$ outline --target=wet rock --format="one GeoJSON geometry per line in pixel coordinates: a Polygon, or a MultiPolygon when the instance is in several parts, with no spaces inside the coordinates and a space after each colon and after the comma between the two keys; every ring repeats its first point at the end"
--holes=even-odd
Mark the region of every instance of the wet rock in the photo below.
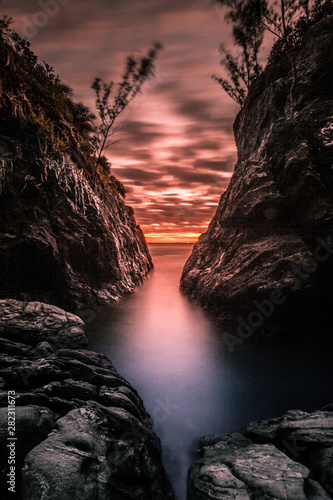
{"type": "Polygon", "coordinates": [[[90,404],[85,407],[70,412],[64,417],[58,420],[57,425],[48,438],[30,452],[26,458],[23,470],[23,497],[31,500],[41,498],[59,500],[65,496],[72,499],[119,498],[127,499],[136,498],[142,500],[149,498],[160,499],[169,498],[162,490],[166,485],[164,478],[151,463],[151,458],[157,450],[154,436],[133,417],[124,410],[108,409],[96,404],[90,404]]]}
{"type": "Polygon", "coordinates": [[[33,351],[33,357],[36,358],[46,358],[54,354],[54,350],[50,344],[49,342],[40,342],[33,351]]]}
{"type": "Polygon", "coordinates": [[[204,440],[197,451],[196,459],[189,472],[188,482],[189,500],[204,500],[213,498],[217,500],[246,500],[278,499],[285,500],[321,500],[333,498],[332,479],[332,413],[320,411],[310,413],[295,411],[272,420],[251,424],[241,433],[230,434],[204,440]]]}
{"type": "MultiPolygon", "coordinates": [[[[56,420],[56,415],[48,408],[35,405],[33,406],[18,406],[15,410],[15,458],[16,478],[23,465],[23,461],[28,452],[45,439],[54,427],[56,420]]],[[[2,498],[9,498],[12,493],[7,490],[8,485],[6,483],[8,471],[8,444],[12,441],[8,441],[8,408],[0,408],[0,447],[1,451],[0,458],[0,485],[2,494],[2,498]]]]}
{"type": "MultiPolygon", "coordinates": [[[[152,429],[152,423],[137,392],[117,371],[106,356],[82,349],[70,349],[64,339],[72,338],[69,325],[77,329],[77,325],[81,326],[81,320],[56,308],[34,303],[21,305],[21,318],[18,312],[16,301],[9,301],[4,309],[3,325],[10,324],[0,333],[10,337],[2,340],[3,348],[9,353],[0,355],[0,446],[1,450],[0,485],[4,500],[11,497],[6,484],[8,469],[6,444],[8,435],[7,420],[8,390],[15,391],[17,454],[17,498],[36,499],[107,498],[173,500],[173,492],[162,463],[160,442],[152,429]],[[49,316],[53,317],[55,309],[57,321],[45,321],[49,316]],[[24,338],[29,344],[23,343],[24,338]]],[[[82,342],[75,342],[81,347],[82,342]]]]}
{"type": "Polygon", "coordinates": [[[85,324],[80,318],[57,307],[47,304],[39,302],[27,302],[10,299],[0,300],[0,335],[9,340],[16,342],[20,342],[32,346],[36,346],[42,342],[47,342],[56,348],[79,348],[87,345],[87,339],[85,336],[85,324]]]}
{"type": "Polygon", "coordinates": [[[313,478],[318,480],[326,489],[329,494],[333,496],[333,464],[332,460],[333,454],[333,416],[332,412],[326,411],[319,411],[310,413],[298,411],[299,412],[289,412],[280,418],[249,425],[245,430],[244,434],[256,442],[272,443],[281,449],[293,459],[302,462],[311,470],[313,478]]]}
{"type": "Polygon", "coordinates": [[[17,342],[13,342],[7,339],[1,338],[0,339],[0,352],[4,354],[10,355],[23,356],[27,354],[32,352],[32,347],[28,346],[25,344],[21,344],[17,342]]]}
{"type": "Polygon", "coordinates": [[[332,16],[319,22],[311,28],[304,46],[293,55],[297,76],[295,83],[290,63],[284,58],[267,68],[251,87],[246,103],[236,118],[234,128],[238,154],[238,160],[228,188],[221,198],[219,205],[206,233],[201,236],[183,270],[180,286],[185,293],[221,319],[242,317],[248,319],[252,329],[262,325],[268,318],[282,310],[289,310],[295,316],[298,308],[304,318],[307,309],[313,314],[314,308],[329,308],[332,300],[333,265],[331,261],[333,234],[333,174],[332,170],[333,154],[331,103],[332,91],[330,71],[333,51],[332,16]]]}

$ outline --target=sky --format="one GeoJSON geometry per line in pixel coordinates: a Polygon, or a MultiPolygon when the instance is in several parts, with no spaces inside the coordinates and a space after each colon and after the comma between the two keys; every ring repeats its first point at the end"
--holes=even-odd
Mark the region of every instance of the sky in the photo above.
{"type": "Polygon", "coordinates": [[[215,211],[221,195],[227,187],[234,168],[236,153],[232,125],[239,108],[211,77],[213,73],[222,74],[219,52],[220,43],[231,44],[230,27],[224,20],[223,11],[207,0],[2,0],[1,13],[13,16],[15,30],[31,42],[31,47],[38,57],[52,66],[63,82],[71,86],[74,91],[74,99],[82,102],[95,112],[94,95],[91,85],[95,77],[119,83],[127,55],[143,54],[156,41],[164,46],[156,61],[155,77],[149,80],[118,122],[117,132],[113,139],[119,141],[112,145],[106,154],[112,165],[112,173],[123,182],[127,192],[126,203],[134,207],[136,219],[144,231],[148,242],[195,242],[200,234],[205,231],[215,211]]]}

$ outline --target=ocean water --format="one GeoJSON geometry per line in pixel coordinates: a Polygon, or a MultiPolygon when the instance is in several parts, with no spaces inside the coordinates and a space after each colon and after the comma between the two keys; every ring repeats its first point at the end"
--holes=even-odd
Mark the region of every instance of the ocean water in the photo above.
{"type": "Polygon", "coordinates": [[[186,479],[192,451],[200,437],[239,430],[250,421],[276,417],[290,409],[310,410],[319,408],[333,401],[332,386],[332,367],[330,352],[322,345],[316,331],[312,343],[288,340],[279,343],[270,341],[256,342],[252,339],[245,340],[242,345],[231,347],[219,325],[197,305],[190,302],[179,290],[179,280],[183,266],[192,249],[192,245],[180,244],[152,244],[150,248],[155,267],[145,282],[134,294],[126,296],[100,313],[88,327],[89,348],[107,355],[121,374],[137,389],[153,419],[155,431],[161,439],[165,466],[175,489],[177,500],[186,500],[186,479]]]}

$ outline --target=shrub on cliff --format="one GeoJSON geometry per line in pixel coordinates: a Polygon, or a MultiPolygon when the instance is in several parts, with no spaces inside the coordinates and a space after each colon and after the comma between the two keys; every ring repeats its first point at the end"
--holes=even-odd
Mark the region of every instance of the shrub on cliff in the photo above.
{"type": "Polygon", "coordinates": [[[268,60],[268,64],[272,64],[287,53],[291,53],[301,47],[305,41],[310,28],[320,20],[333,14],[333,5],[332,0],[328,0],[321,5],[317,5],[307,16],[303,16],[298,19],[293,28],[275,42],[271,50],[268,60]]]}
{"type": "Polygon", "coordinates": [[[140,91],[142,85],[153,73],[153,63],[159,46],[157,45],[139,60],[129,57],[127,61],[126,70],[112,104],[108,103],[113,83],[98,88],[100,80],[96,79],[93,87],[97,92],[96,104],[101,124],[95,124],[96,116],[82,103],[75,103],[72,98],[72,90],[62,82],[52,67],[45,62],[39,63],[36,55],[32,52],[29,42],[19,36],[11,27],[12,19],[5,15],[0,21],[0,123],[9,130],[15,128],[9,125],[14,120],[22,127],[32,131],[41,130],[60,150],[69,155],[76,166],[82,171],[94,187],[97,178],[107,187],[124,197],[126,192],[123,186],[110,172],[111,165],[102,153],[112,144],[107,140],[114,131],[114,122],[140,91]],[[102,88],[104,93],[100,96],[102,88]]]}
{"type": "Polygon", "coordinates": [[[333,13],[332,0],[246,0],[213,0],[213,2],[227,9],[225,19],[233,24],[233,37],[235,47],[233,51],[229,51],[221,43],[220,50],[222,57],[221,64],[227,70],[228,78],[212,75],[213,79],[218,82],[231,98],[241,106],[243,106],[249,89],[254,80],[259,76],[263,69],[259,62],[259,55],[265,32],[269,32],[277,38],[271,50],[268,63],[273,63],[282,56],[287,56],[294,73],[294,79],[296,78],[292,55],[293,51],[301,46],[304,42],[310,27],[321,19],[333,13]]]}
{"type": "Polygon", "coordinates": [[[130,56],[127,58],[125,71],[122,78],[122,82],[118,85],[118,89],[112,101],[111,100],[111,95],[114,88],[114,82],[103,83],[99,77],[95,79],[92,87],[96,95],[96,106],[100,120],[100,122],[92,141],[96,158],[94,172],[94,179],[102,158],[102,154],[107,148],[113,144],[111,138],[115,131],[114,125],[117,119],[141,90],[141,88],[147,79],[153,74],[154,62],[158,52],[163,47],[156,42],[147,54],[138,60],[130,56]]]}

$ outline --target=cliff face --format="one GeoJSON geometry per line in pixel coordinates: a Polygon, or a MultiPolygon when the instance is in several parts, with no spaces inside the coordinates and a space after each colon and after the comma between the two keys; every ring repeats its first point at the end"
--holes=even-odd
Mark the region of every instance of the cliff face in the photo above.
{"type": "Polygon", "coordinates": [[[323,302],[332,300],[332,266],[330,257],[333,252],[333,169],[332,72],[333,40],[333,16],[319,22],[311,28],[304,45],[292,56],[294,71],[287,57],[268,67],[252,86],[245,105],[236,118],[234,129],[238,152],[238,160],[228,189],[222,196],[217,210],[206,233],[201,236],[184,268],[181,280],[181,288],[188,295],[218,316],[235,316],[235,312],[246,311],[251,314],[251,322],[260,324],[260,316],[269,316],[278,304],[306,304],[305,300],[323,302]]]}
{"type": "Polygon", "coordinates": [[[31,134],[5,121],[0,124],[0,155],[1,159],[0,190],[0,296],[30,300],[40,300],[74,310],[81,309],[93,304],[102,304],[112,301],[121,294],[133,291],[138,284],[142,282],[152,263],[142,232],[131,213],[120,196],[98,184],[93,189],[82,173],[67,156],[56,150],[42,133],[31,134]]]}

